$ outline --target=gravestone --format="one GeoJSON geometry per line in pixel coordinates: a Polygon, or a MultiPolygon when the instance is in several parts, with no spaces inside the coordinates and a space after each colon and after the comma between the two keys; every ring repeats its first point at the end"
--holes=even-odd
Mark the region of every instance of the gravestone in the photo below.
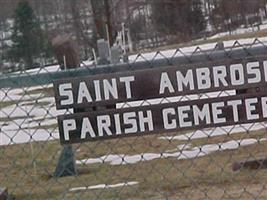
{"type": "Polygon", "coordinates": [[[98,63],[101,64],[108,64],[109,62],[110,54],[109,50],[109,46],[108,42],[103,39],[99,39],[98,41],[97,39],[97,47],[99,56],[99,60],[98,63]]]}
{"type": "Polygon", "coordinates": [[[63,69],[66,67],[67,69],[76,68],[80,66],[80,60],[78,48],[77,44],[72,40],[70,36],[65,35],[63,36],[59,36],[55,37],[52,41],[52,45],[56,59],[57,59],[59,64],[60,64],[61,69],[63,69]]]}
{"type": "Polygon", "coordinates": [[[111,54],[110,59],[111,57],[111,62],[112,64],[116,64],[120,62],[121,52],[121,50],[119,46],[115,46],[111,47],[111,54]]]}
{"type": "Polygon", "coordinates": [[[224,43],[223,41],[218,41],[220,42],[217,42],[216,46],[216,50],[225,50],[224,43]]]}

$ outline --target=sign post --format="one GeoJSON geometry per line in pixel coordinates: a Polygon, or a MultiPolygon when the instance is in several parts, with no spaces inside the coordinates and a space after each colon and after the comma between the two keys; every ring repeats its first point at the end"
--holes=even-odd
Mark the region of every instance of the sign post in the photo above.
{"type": "MultiPolygon", "coordinates": [[[[61,69],[66,69],[75,68],[79,67],[80,63],[78,52],[75,44],[71,39],[70,37],[64,36],[57,36],[52,42],[53,46],[58,62],[61,66],[61,69]],[[64,67],[61,65],[64,64],[64,67]]],[[[57,178],[61,177],[78,175],[77,174],[77,172],[75,160],[75,154],[71,145],[64,145],[59,158],[58,163],[53,176],[57,178]]]]}

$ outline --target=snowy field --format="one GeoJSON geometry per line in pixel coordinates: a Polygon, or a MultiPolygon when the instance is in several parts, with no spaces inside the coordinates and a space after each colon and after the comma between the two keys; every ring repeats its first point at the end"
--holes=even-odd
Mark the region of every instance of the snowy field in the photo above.
{"type": "MultiPolygon", "coordinates": [[[[41,91],[52,90],[52,84],[49,85],[16,89],[2,89],[0,92],[0,101],[4,103],[0,111],[1,117],[0,123],[1,129],[1,135],[0,139],[1,145],[5,145],[25,143],[38,141],[57,140],[59,137],[56,116],[70,111],[62,110],[60,111],[56,110],[55,103],[53,95],[46,95],[41,91]]],[[[188,144],[188,140],[201,139],[243,132],[260,130],[266,128],[264,123],[260,124],[248,124],[226,127],[220,127],[204,130],[199,130],[181,135],[166,137],[158,137],[159,140],[179,140],[184,142],[187,148],[177,149],[179,151],[171,150],[162,154],[154,154],[153,152],[135,155],[105,155],[99,158],[90,158],[76,162],[79,163],[95,163],[102,162],[103,159],[110,164],[120,164],[135,163],[144,160],[152,160],[158,158],[178,157],[179,159],[183,159],[203,156],[218,150],[237,149],[241,146],[251,145],[258,142],[253,138],[242,141],[231,141],[221,144],[222,148],[218,149],[218,144],[213,144],[200,147],[206,151],[202,154],[198,154],[200,148],[196,147],[191,148],[188,144]],[[169,151],[173,151],[171,154],[169,151]],[[124,159],[122,162],[122,156],[124,159]]],[[[162,99],[156,99],[144,102],[142,101],[118,104],[117,108],[135,107],[153,104],[192,100],[215,97],[219,97],[235,95],[235,91],[224,91],[222,92],[216,92],[200,95],[192,95],[162,99]]],[[[26,73],[32,74],[37,73],[47,73],[59,71],[59,66],[52,66],[41,69],[28,70],[26,73]]],[[[157,58],[156,53],[146,53],[141,57],[136,55],[130,56],[130,61],[135,62],[139,61],[143,59],[149,60],[157,58]]],[[[193,46],[179,49],[188,56],[194,52],[197,46],[193,46]]],[[[164,57],[180,56],[175,54],[176,49],[161,51],[164,57]]],[[[199,46],[202,50],[211,50],[217,45],[215,43],[204,44],[199,46]]],[[[238,42],[243,45],[249,45],[253,43],[255,39],[243,39],[238,42]]],[[[236,41],[225,41],[225,47],[232,47],[236,41]]],[[[267,43],[267,37],[258,39],[263,43],[267,43]]],[[[265,141],[264,137],[261,141],[265,141]]]]}
{"type": "MultiPolygon", "coordinates": [[[[183,47],[178,49],[173,49],[163,50],[159,52],[161,53],[153,52],[131,55],[129,57],[129,63],[132,63],[142,61],[148,61],[165,58],[170,59],[168,58],[189,56],[197,50],[197,52],[204,51],[214,50],[217,44],[216,42],[211,42],[213,43],[209,43],[187,47],[183,47]]],[[[235,49],[254,46],[252,47],[262,46],[267,44],[267,37],[262,37],[255,39],[256,38],[239,39],[238,42],[235,40],[230,40],[224,41],[224,47],[227,49],[235,48],[235,49]]],[[[59,65],[54,65],[52,66],[48,66],[48,67],[32,69],[22,72],[17,72],[14,74],[22,73],[31,74],[49,73],[61,71],[59,65]]],[[[82,65],[81,63],[81,68],[85,68],[86,67],[91,68],[95,68],[94,62],[92,61],[86,60],[88,61],[83,61],[82,65]]],[[[216,36],[212,36],[215,38],[219,38],[221,35],[219,34],[216,36]]],[[[223,37],[224,34],[225,33],[221,33],[223,37]]]]}

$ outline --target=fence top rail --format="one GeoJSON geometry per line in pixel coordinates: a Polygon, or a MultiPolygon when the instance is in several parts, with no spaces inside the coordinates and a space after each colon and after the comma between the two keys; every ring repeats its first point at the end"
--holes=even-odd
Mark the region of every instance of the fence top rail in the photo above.
{"type": "Polygon", "coordinates": [[[240,47],[222,50],[198,51],[193,52],[191,55],[186,55],[176,56],[169,58],[162,58],[149,60],[115,64],[115,65],[88,66],[74,69],[65,70],[63,71],[31,74],[27,73],[13,74],[4,74],[0,76],[0,88],[8,88],[29,87],[33,86],[49,84],[56,80],[66,78],[76,77],[80,77],[90,75],[102,74],[119,72],[128,71],[133,71],[143,69],[160,67],[167,66],[186,64],[190,64],[202,62],[215,61],[221,61],[227,59],[241,59],[247,57],[260,56],[267,55],[267,46],[263,45],[258,46],[244,47],[240,47]]]}

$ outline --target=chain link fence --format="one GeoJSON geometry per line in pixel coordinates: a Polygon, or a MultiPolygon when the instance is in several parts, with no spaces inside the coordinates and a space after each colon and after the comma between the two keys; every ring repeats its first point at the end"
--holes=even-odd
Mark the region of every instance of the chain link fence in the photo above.
{"type": "MultiPolygon", "coordinates": [[[[224,49],[219,50],[215,44],[208,44],[197,46],[129,56],[129,62],[115,65],[98,66],[90,65],[76,69],[60,71],[59,66],[51,66],[17,73],[1,75],[0,80],[0,156],[0,187],[8,189],[8,199],[30,200],[51,199],[70,199],[179,199],[267,199],[266,182],[267,178],[266,173],[266,126],[265,122],[213,128],[200,130],[176,132],[109,140],[90,142],[72,145],[78,175],[59,178],[53,176],[63,147],[59,143],[59,136],[56,116],[73,112],[72,110],[56,110],[52,82],[60,78],[77,77],[88,75],[103,74],[157,67],[176,66],[186,64],[211,62],[228,59],[243,59],[247,57],[253,58],[266,55],[267,50],[265,39],[247,40],[225,42],[224,49]]],[[[212,93],[160,99],[157,103],[165,103],[207,98],[216,98],[237,95],[235,90],[212,93]]],[[[138,107],[153,104],[153,100],[146,100],[142,101],[121,103],[118,109],[134,106],[138,107]]]]}

